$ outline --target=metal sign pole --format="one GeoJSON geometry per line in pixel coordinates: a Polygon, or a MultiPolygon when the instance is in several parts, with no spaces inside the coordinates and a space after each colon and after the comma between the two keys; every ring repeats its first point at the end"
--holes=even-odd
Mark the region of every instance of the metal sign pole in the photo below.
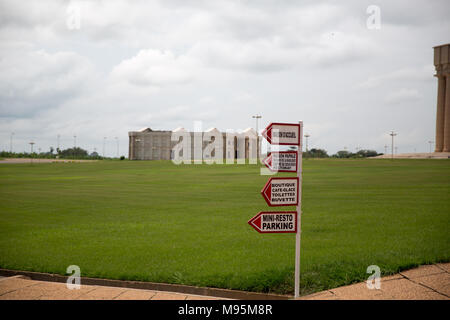
{"type": "Polygon", "coordinates": [[[300,136],[300,143],[298,147],[297,153],[297,164],[298,172],[297,170],[298,184],[298,195],[299,199],[298,204],[296,208],[297,212],[297,223],[296,242],[295,251],[296,249],[295,258],[295,298],[298,298],[300,295],[300,255],[301,233],[301,218],[302,214],[301,210],[302,188],[302,153],[303,131],[303,122],[301,121],[299,122],[300,126],[299,134],[300,136]]]}

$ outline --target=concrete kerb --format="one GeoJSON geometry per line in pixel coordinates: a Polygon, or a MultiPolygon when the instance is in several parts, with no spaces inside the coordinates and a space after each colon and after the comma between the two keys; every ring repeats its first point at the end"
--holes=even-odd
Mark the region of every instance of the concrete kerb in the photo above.
{"type": "MultiPolygon", "coordinates": [[[[186,285],[145,282],[138,281],[118,280],[81,277],[81,285],[91,285],[135,289],[139,289],[172,292],[204,296],[216,297],[240,300],[285,300],[292,299],[293,296],[286,295],[268,294],[235,290],[215,288],[190,286],[186,285]]],[[[15,276],[23,276],[32,280],[56,282],[65,283],[69,277],[56,274],[41,273],[37,272],[12,270],[6,269],[0,269],[0,276],[8,277],[15,276]]]]}

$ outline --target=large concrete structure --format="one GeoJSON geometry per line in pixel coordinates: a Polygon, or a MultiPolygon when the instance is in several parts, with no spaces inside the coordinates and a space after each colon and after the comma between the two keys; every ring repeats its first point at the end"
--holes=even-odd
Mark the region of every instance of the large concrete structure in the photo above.
{"type": "Polygon", "coordinates": [[[435,152],[450,152],[450,44],[446,44],[434,47],[434,63],[436,71],[435,75],[438,79],[437,109],[436,120],[436,129],[435,152]]]}
{"type": "MultiPolygon", "coordinates": [[[[156,131],[149,128],[145,128],[138,131],[129,132],[129,160],[169,160],[174,159],[174,147],[179,141],[171,141],[172,131],[156,131]]],[[[228,138],[226,133],[221,133],[217,128],[212,128],[204,132],[199,132],[201,144],[201,148],[194,149],[196,132],[188,132],[191,138],[191,143],[190,158],[193,160],[200,160],[202,157],[202,152],[209,143],[208,141],[201,140],[205,134],[217,136],[222,136],[223,159],[249,159],[251,156],[251,152],[254,152],[254,157],[257,158],[260,148],[258,143],[255,147],[256,151],[252,151],[249,137],[256,137],[256,132],[251,127],[238,134],[229,135],[228,138]],[[241,141],[238,141],[239,134],[242,138],[241,141]]],[[[202,160],[208,160],[209,154],[204,154],[202,160]]],[[[216,150],[212,150],[211,155],[214,158],[216,150]]],[[[180,128],[173,131],[175,132],[185,129],[180,128]]]]}
{"type": "Polygon", "coordinates": [[[155,131],[149,128],[145,128],[139,131],[129,132],[129,160],[171,160],[171,152],[173,145],[171,141],[171,131],[155,131]]]}

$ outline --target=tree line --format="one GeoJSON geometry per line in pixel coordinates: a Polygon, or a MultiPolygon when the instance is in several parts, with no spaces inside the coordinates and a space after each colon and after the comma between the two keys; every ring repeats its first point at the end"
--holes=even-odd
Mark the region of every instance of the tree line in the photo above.
{"type": "MultiPolygon", "coordinates": [[[[108,157],[102,157],[95,151],[91,153],[79,147],[75,147],[62,150],[61,151],[58,147],[55,151],[52,146],[48,152],[35,152],[31,153],[25,152],[19,153],[15,152],[3,151],[0,152],[0,157],[5,158],[40,158],[55,159],[59,158],[64,159],[82,159],[97,160],[108,159],[108,157]]],[[[126,158],[122,155],[120,158],[122,160],[126,158]]]]}
{"type": "Polygon", "coordinates": [[[384,154],[382,153],[377,153],[377,151],[373,150],[367,150],[363,149],[358,151],[355,153],[350,152],[345,150],[341,150],[332,155],[328,155],[327,151],[323,149],[317,148],[313,148],[309,150],[304,152],[303,153],[303,158],[359,158],[363,158],[372,157],[384,154]]]}

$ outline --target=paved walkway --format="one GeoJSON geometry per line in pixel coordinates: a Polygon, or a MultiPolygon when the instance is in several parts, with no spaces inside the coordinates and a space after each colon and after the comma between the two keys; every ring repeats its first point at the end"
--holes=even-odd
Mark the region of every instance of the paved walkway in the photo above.
{"type": "MultiPolygon", "coordinates": [[[[382,300],[450,300],[450,263],[429,265],[402,272],[398,274],[381,278],[381,284],[380,289],[368,289],[365,282],[325,291],[299,298],[303,300],[355,300],[359,299],[382,300]]],[[[65,283],[30,280],[23,276],[15,276],[11,277],[0,278],[0,300],[61,300],[65,299],[72,300],[214,300],[223,298],[158,291],[87,285],[82,285],[80,289],[68,289],[65,283]]]]}
{"type": "Polygon", "coordinates": [[[218,299],[213,297],[167,292],[124,288],[100,286],[88,285],[81,285],[80,289],[68,289],[65,283],[30,280],[26,277],[20,275],[0,279],[0,300],[211,300],[218,299]]]}
{"type": "Polygon", "coordinates": [[[381,278],[380,285],[380,289],[368,289],[365,282],[355,284],[321,292],[299,298],[302,300],[450,300],[450,263],[429,265],[405,271],[395,275],[381,278]]]}

